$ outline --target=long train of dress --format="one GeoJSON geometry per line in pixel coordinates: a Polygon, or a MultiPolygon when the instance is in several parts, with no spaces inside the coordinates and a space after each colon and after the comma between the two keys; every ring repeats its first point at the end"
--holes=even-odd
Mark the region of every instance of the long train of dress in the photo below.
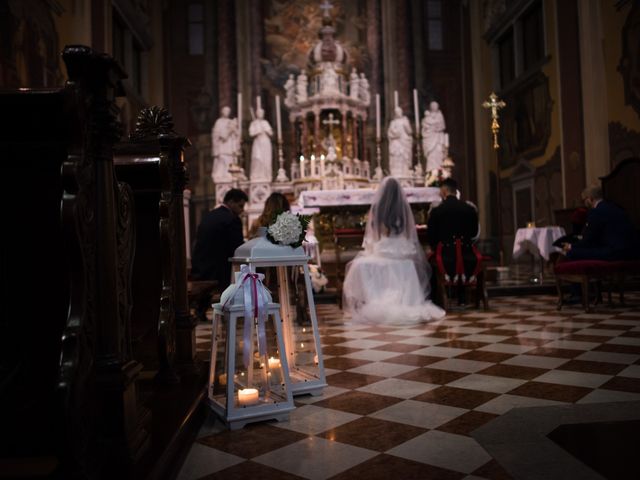
{"type": "Polygon", "coordinates": [[[382,324],[403,325],[443,318],[446,312],[426,298],[424,286],[420,281],[414,261],[416,248],[413,243],[404,237],[393,236],[382,238],[356,257],[349,265],[344,285],[344,308],[351,313],[353,322],[382,324]]]}

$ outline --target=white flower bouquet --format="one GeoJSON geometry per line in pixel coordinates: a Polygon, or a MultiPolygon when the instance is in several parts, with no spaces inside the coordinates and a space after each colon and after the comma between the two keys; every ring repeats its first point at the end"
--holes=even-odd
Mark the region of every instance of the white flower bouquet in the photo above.
{"type": "Polygon", "coordinates": [[[302,245],[308,225],[311,217],[292,213],[287,211],[278,214],[274,221],[272,221],[267,230],[267,239],[275,244],[296,248],[302,245]]]}

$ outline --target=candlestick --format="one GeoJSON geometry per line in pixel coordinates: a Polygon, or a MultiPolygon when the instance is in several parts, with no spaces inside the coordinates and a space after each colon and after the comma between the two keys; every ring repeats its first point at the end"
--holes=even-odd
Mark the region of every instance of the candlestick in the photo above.
{"type": "Polygon", "coordinates": [[[396,90],[394,90],[394,108],[398,108],[399,106],[399,98],[398,91],[396,90]]]}
{"type": "Polygon", "coordinates": [[[277,137],[278,141],[282,141],[282,132],[281,121],[280,100],[280,96],[276,94],[276,107],[277,133],[277,137]]]}
{"type": "Polygon", "coordinates": [[[259,393],[257,389],[253,388],[247,388],[238,390],[238,401],[241,406],[245,406],[252,405],[258,402],[259,398],[259,393]]]}
{"type": "Polygon", "coordinates": [[[418,94],[417,89],[413,89],[414,108],[415,124],[416,131],[416,135],[418,135],[419,129],[419,111],[418,98],[418,94]]]}
{"type": "Polygon", "coordinates": [[[311,155],[310,170],[310,176],[315,176],[315,155],[313,154],[311,155]]]}
{"type": "Polygon", "coordinates": [[[300,155],[300,176],[302,179],[305,175],[304,174],[304,156],[302,155],[300,155]]]}
{"type": "Polygon", "coordinates": [[[380,95],[376,93],[376,138],[380,140],[381,134],[381,128],[380,107],[380,95]]]}
{"type": "MultiPolygon", "coordinates": [[[[320,161],[321,173],[320,171],[321,176],[324,176],[325,172],[325,155],[323,154],[321,154],[320,161]]],[[[304,328],[303,331],[304,333],[304,328]]]]}

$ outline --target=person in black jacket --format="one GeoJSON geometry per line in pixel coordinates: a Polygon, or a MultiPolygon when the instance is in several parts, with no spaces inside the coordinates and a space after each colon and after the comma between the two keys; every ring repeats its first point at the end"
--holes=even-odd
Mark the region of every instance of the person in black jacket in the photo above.
{"type": "MultiPolygon", "coordinates": [[[[469,203],[459,200],[456,195],[458,186],[456,181],[450,178],[442,182],[440,188],[440,196],[444,200],[430,211],[427,229],[427,239],[434,256],[436,263],[440,262],[445,271],[445,278],[456,283],[466,283],[474,274],[479,261],[472,243],[478,234],[478,214],[476,209],[469,203]],[[461,249],[462,265],[462,272],[457,263],[457,248],[461,249]]],[[[434,290],[441,287],[434,284],[434,290]]],[[[465,301],[461,296],[458,300],[465,301]]],[[[437,278],[434,274],[433,279],[437,278]]]]}
{"type": "MultiPolygon", "coordinates": [[[[249,198],[244,191],[237,189],[231,189],[224,195],[223,204],[205,214],[198,228],[192,259],[191,280],[216,280],[219,288],[224,290],[231,282],[231,264],[228,259],[233,256],[234,252],[244,241],[240,217],[249,198]]],[[[198,300],[197,315],[202,319],[208,306],[209,296],[205,296],[198,300]]]]}
{"type": "Polygon", "coordinates": [[[576,243],[567,243],[562,246],[568,260],[625,260],[633,258],[636,253],[634,246],[634,228],[626,213],[616,205],[603,199],[601,186],[596,185],[586,188],[582,193],[582,197],[589,210],[585,227],[582,233],[582,239],[576,243]]]}

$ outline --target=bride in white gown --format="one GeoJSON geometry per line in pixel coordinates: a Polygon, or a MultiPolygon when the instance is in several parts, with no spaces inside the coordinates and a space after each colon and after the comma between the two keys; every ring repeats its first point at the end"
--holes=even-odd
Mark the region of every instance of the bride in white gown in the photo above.
{"type": "Polygon", "coordinates": [[[373,203],[369,212],[363,245],[364,250],[358,254],[348,267],[343,289],[344,294],[343,303],[345,310],[350,313],[354,322],[361,323],[392,324],[412,324],[444,317],[446,312],[428,300],[431,270],[426,260],[424,252],[418,240],[414,219],[408,202],[398,181],[392,177],[386,177],[379,186],[373,203]]]}

